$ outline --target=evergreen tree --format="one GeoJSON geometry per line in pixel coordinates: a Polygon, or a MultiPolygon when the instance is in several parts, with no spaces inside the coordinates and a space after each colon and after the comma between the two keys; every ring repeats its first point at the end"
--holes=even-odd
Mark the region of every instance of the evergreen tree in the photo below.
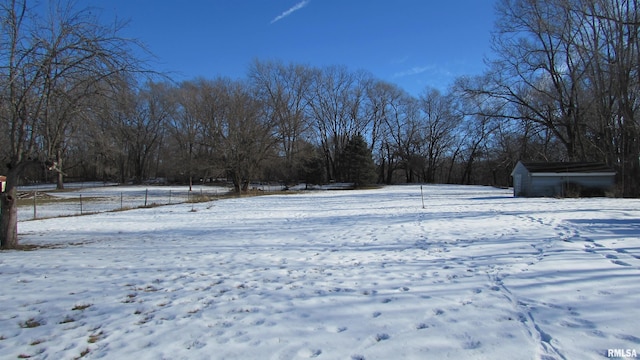
{"type": "Polygon", "coordinates": [[[316,150],[312,150],[310,155],[302,160],[299,166],[298,175],[299,178],[304,180],[306,184],[318,184],[322,183],[325,177],[325,170],[322,157],[316,150]]]}
{"type": "Polygon", "coordinates": [[[358,134],[349,139],[342,153],[340,164],[342,168],[343,180],[346,182],[352,182],[357,187],[375,182],[376,176],[376,169],[371,152],[366,142],[361,134],[358,134]]]}

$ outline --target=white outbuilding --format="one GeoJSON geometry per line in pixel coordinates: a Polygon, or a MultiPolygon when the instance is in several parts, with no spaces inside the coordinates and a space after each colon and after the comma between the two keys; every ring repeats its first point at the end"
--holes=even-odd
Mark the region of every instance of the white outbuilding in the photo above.
{"type": "Polygon", "coordinates": [[[612,168],[602,163],[580,162],[525,162],[519,161],[512,172],[514,197],[555,197],[578,196],[601,196],[614,187],[616,173],[612,168]]]}

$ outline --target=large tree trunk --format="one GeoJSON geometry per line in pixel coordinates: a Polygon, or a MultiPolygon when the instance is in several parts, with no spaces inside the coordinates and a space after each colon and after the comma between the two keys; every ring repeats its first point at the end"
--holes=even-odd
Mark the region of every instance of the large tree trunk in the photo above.
{"type": "Polygon", "coordinates": [[[2,193],[0,199],[1,204],[0,225],[0,248],[5,249],[13,249],[18,247],[18,235],[17,226],[18,222],[17,205],[17,172],[11,169],[7,175],[7,179],[5,192],[2,193]]]}

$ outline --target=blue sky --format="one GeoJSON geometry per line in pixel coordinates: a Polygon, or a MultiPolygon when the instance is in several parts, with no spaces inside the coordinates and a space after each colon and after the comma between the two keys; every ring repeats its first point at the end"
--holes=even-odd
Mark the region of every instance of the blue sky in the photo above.
{"type": "Polygon", "coordinates": [[[249,65],[254,59],[283,61],[314,66],[344,65],[351,70],[364,70],[383,80],[395,83],[415,96],[429,86],[444,90],[458,76],[479,74],[485,69],[483,59],[490,56],[490,33],[493,28],[495,0],[463,0],[449,1],[427,0],[211,0],[170,1],[166,0],[86,0],[80,3],[102,9],[102,16],[105,21],[113,20],[114,16],[130,22],[122,35],[140,39],[157,58],[152,65],[156,71],[170,71],[173,78],[179,81],[198,77],[213,78],[220,76],[245,79],[249,65]]]}

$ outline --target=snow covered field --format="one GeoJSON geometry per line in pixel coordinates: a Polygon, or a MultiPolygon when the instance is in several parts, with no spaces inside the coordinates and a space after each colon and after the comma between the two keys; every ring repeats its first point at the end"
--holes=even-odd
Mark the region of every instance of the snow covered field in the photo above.
{"type": "Polygon", "coordinates": [[[513,199],[510,191],[484,187],[424,186],[425,209],[421,206],[420,186],[397,186],[361,191],[327,191],[221,200],[208,203],[186,204],[76,217],[20,222],[21,243],[53,246],[33,251],[4,251],[0,253],[0,358],[72,359],[76,358],[153,359],[603,359],[610,353],[632,355],[640,349],[640,199],[513,199]]]}

